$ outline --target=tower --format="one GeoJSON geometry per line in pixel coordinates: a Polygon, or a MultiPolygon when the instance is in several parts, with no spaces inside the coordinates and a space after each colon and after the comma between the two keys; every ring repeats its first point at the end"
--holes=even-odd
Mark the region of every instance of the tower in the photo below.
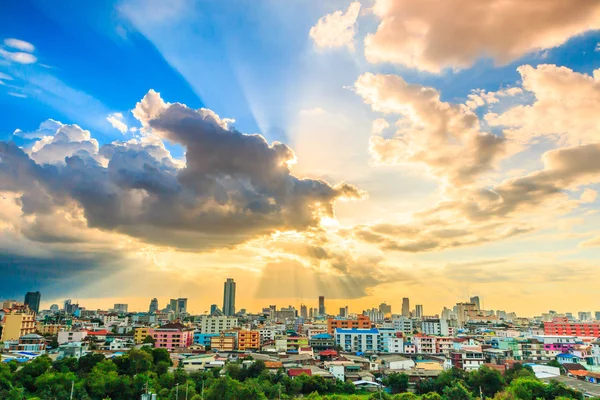
{"type": "Polygon", "coordinates": [[[325,306],[325,297],[323,296],[319,296],[319,309],[318,313],[321,317],[322,316],[326,315],[325,306]]]}
{"type": "Polygon", "coordinates": [[[25,297],[24,304],[28,306],[30,310],[34,311],[36,314],[39,313],[39,309],[40,305],[41,295],[39,291],[35,291],[37,292],[27,292],[25,297]]]}
{"type": "Polygon", "coordinates": [[[410,311],[409,298],[403,298],[402,305],[402,316],[406,317],[410,317],[410,311]]]}
{"type": "Polygon", "coordinates": [[[233,316],[235,313],[235,300],[236,284],[232,278],[228,278],[224,284],[223,314],[227,316],[233,316]]]}
{"type": "Polygon", "coordinates": [[[153,298],[150,303],[149,309],[149,313],[151,314],[156,312],[157,310],[158,312],[158,302],[157,298],[153,298]]]}

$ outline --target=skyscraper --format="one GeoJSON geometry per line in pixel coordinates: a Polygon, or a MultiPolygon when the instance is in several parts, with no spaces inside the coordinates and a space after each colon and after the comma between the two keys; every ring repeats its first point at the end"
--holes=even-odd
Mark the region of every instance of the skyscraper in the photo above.
{"type": "Polygon", "coordinates": [[[323,296],[319,296],[318,301],[319,299],[319,309],[318,313],[320,316],[324,316],[326,312],[325,307],[325,297],[323,296]]]}
{"type": "Polygon", "coordinates": [[[25,296],[24,304],[26,305],[37,314],[39,311],[41,296],[40,291],[35,291],[37,292],[27,292],[25,296]]]}
{"type": "Polygon", "coordinates": [[[235,313],[235,302],[236,284],[232,278],[228,278],[224,284],[224,293],[223,308],[223,312],[225,316],[233,316],[235,313]]]}
{"type": "Polygon", "coordinates": [[[183,313],[184,314],[188,313],[187,312],[187,303],[188,299],[186,298],[178,298],[177,301],[177,309],[176,314],[178,315],[183,313]]]}
{"type": "Polygon", "coordinates": [[[402,316],[406,317],[410,317],[410,311],[409,298],[403,298],[402,305],[402,316]]]}
{"type": "Polygon", "coordinates": [[[481,310],[480,304],[480,300],[479,296],[474,296],[470,298],[470,303],[476,304],[475,305],[477,311],[481,310]]]}
{"type": "Polygon", "coordinates": [[[306,305],[302,304],[301,303],[300,310],[300,314],[302,318],[306,319],[308,318],[308,314],[306,305]]]}
{"type": "Polygon", "coordinates": [[[115,303],[113,309],[115,312],[120,313],[127,313],[128,311],[128,304],[120,303],[115,303]]]}
{"type": "Polygon", "coordinates": [[[156,312],[157,310],[158,312],[158,307],[159,307],[157,298],[153,298],[150,303],[149,309],[149,313],[151,314],[156,312]]]}
{"type": "Polygon", "coordinates": [[[384,316],[390,314],[391,314],[392,310],[391,305],[389,305],[385,303],[381,303],[379,306],[379,312],[383,314],[384,316]]]}
{"type": "Polygon", "coordinates": [[[415,308],[415,317],[418,318],[422,318],[423,316],[423,305],[416,305],[415,308]]]}
{"type": "Polygon", "coordinates": [[[210,309],[210,313],[211,315],[215,313],[217,311],[218,307],[218,305],[216,304],[211,304],[210,309]]]}
{"type": "Polygon", "coordinates": [[[170,299],[170,301],[168,307],[169,310],[175,312],[173,313],[177,313],[177,299],[170,299]]]}

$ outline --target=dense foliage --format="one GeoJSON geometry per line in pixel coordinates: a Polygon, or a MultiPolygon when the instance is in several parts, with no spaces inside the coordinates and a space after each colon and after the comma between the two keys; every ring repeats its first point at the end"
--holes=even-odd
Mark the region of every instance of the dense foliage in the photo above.
{"type": "MultiPolygon", "coordinates": [[[[197,371],[189,373],[180,368],[173,368],[169,354],[166,350],[146,347],[140,350],[135,349],[122,356],[109,359],[100,354],[88,354],[80,359],[68,358],[53,362],[46,356],[41,356],[32,361],[22,365],[13,362],[0,364],[0,399],[13,400],[33,399],[48,400],[68,399],[73,389],[74,399],[85,400],[124,400],[139,399],[146,390],[158,394],[159,400],[169,400],[179,398],[197,399],[214,400],[230,399],[259,400],[302,397],[313,400],[324,399],[365,399],[364,395],[357,396],[353,383],[327,380],[322,377],[302,375],[292,380],[281,370],[274,373],[267,371],[262,360],[246,366],[239,363],[229,363],[224,370],[197,371]]],[[[495,370],[485,367],[471,373],[456,369],[444,371],[435,379],[425,380],[416,385],[416,394],[408,393],[409,380],[407,375],[399,373],[388,374],[380,377],[391,393],[374,393],[368,397],[372,399],[401,400],[471,400],[481,397],[497,400],[582,399],[582,395],[558,382],[545,384],[536,379],[530,368],[517,364],[504,375],[495,370]]]]}

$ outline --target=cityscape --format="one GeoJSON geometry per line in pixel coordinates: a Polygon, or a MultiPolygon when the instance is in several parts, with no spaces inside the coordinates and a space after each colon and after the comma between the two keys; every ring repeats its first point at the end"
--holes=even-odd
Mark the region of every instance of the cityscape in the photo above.
{"type": "Polygon", "coordinates": [[[600,400],[600,0],[0,0],[0,400],[600,400]]]}
{"type": "MultiPolygon", "coordinates": [[[[106,309],[90,309],[69,299],[40,310],[42,293],[26,292],[23,302],[4,298],[0,312],[0,338],[2,363],[34,363],[41,357],[49,357],[55,364],[68,359],[84,360],[94,354],[101,354],[101,359],[116,360],[140,349],[164,351],[172,371],[225,374],[255,365],[275,376],[284,374],[291,380],[318,376],[324,382],[340,382],[353,383],[344,392],[378,395],[409,390],[432,395],[423,384],[438,379],[448,370],[474,374],[490,371],[501,382],[516,366],[526,365],[531,376],[577,398],[584,395],[590,397],[600,393],[600,310],[560,313],[551,310],[536,317],[522,317],[513,312],[483,309],[479,295],[428,314],[420,303],[412,306],[410,298],[402,298],[401,309],[396,312],[386,303],[358,312],[345,307],[330,311],[325,296],[319,296],[314,303],[284,306],[268,305],[256,313],[236,305],[237,282],[229,277],[223,284],[223,303],[211,304],[209,312],[197,316],[188,311],[188,298],[174,298],[161,305],[157,298],[150,299],[147,310],[130,310],[128,304],[118,303],[106,309]],[[405,383],[401,385],[386,376],[403,376],[405,383]]],[[[499,392],[501,387],[489,388],[485,389],[499,392]]]]}

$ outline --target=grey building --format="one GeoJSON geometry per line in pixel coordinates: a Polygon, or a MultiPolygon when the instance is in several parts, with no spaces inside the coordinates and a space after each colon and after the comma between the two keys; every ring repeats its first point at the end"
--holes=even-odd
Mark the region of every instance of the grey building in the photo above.
{"type": "Polygon", "coordinates": [[[35,291],[37,292],[27,292],[25,297],[24,304],[26,305],[37,314],[39,311],[40,303],[41,299],[41,295],[39,291],[35,291]]]}
{"type": "Polygon", "coordinates": [[[231,316],[235,315],[235,304],[236,284],[232,278],[228,278],[224,284],[223,312],[225,316],[231,316]]]}

